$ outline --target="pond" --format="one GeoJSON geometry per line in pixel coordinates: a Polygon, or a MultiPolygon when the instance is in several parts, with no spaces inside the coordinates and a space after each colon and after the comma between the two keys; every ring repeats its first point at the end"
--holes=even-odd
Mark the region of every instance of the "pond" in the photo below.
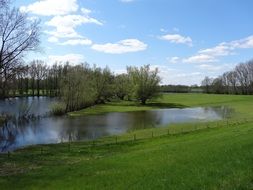
{"type": "Polygon", "coordinates": [[[46,116],[50,109],[50,105],[58,100],[46,97],[30,97],[28,98],[17,98],[0,101],[0,112],[16,115],[28,110],[29,114],[33,114],[36,116],[45,116],[38,119],[21,120],[15,119],[11,120],[1,127],[0,128],[0,152],[4,152],[14,150],[28,145],[58,143],[68,141],[70,137],[74,141],[82,141],[112,135],[118,135],[132,130],[167,126],[173,123],[195,122],[219,120],[228,117],[229,112],[227,107],[207,107],[185,108],[181,109],[177,108],[167,109],[162,109],[147,111],[130,112],[120,113],[110,113],[99,115],[89,115],[75,118],[66,116],[60,117],[52,117],[46,116]]]}

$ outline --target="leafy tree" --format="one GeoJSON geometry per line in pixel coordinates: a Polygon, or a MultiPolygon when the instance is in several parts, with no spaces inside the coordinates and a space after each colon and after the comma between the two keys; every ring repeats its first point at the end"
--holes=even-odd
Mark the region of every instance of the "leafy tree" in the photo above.
{"type": "Polygon", "coordinates": [[[64,67],[65,72],[61,83],[62,95],[63,100],[66,105],[66,111],[73,111],[87,107],[94,104],[95,100],[95,93],[93,88],[92,90],[91,80],[92,82],[92,78],[90,67],[89,69],[87,65],[83,65],[71,66],[68,65],[64,67]]]}
{"type": "Polygon", "coordinates": [[[126,74],[119,74],[121,75],[117,75],[114,80],[115,88],[115,92],[116,96],[122,100],[123,100],[127,95],[128,99],[130,99],[131,93],[131,85],[129,76],[126,74]]]}
{"type": "Polygon", "coordinates": [[[93,87],[95,91],[96,97],[96,103],[105,103],[105,101],[109,100],[109,98],[113,96],[113,76],[109,68],[107,67],[103,69],[95,67],[93,69],[93,87]]]}
{"type": "Polygon", "coordinates": [[[158,89],[160,81],[160,77],[158,75],[158,69],[151,70],[149,65],[145,65],[145,66],[139,68],[135,67],[127,67],[127,71],[130,78],[131,82],[133,86],[133,92],[136,98],[141,101],[142,104],[146,104],[146,101],[149,99],[153,97],[157,94],[159,89],[158,89]]]}

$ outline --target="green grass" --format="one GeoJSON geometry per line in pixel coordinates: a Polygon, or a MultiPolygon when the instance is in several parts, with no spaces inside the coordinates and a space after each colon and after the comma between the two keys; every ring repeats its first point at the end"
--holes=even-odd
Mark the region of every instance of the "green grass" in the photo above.
{"type": "Polygon", "coordinates": [[[115,101],[104,104],[97,105],[95,106],[78,111],[68,113],[69,116],[80,116],[87,115],[102,114],[112,112],[123,112],[142,111],[155,109],[168,108],[182,108],[186,107],[207,106],[222,106],[220,105],[228,106],[235,109],[238,113],[242,113],[244,118],[245,114],[253,116],[253,111],[251,115],[251,104],[253,107],[253,96],[237,95],[226,95],[204,94],[190,94],[192,93],[184,94],[161,94],[158,98],[148,101],[146,105],[142,105],[138,102],[122,101],[115,101]],[[244,106],[246,102],[247,106],[244,106]]]}
{"type": "MultiPolygon", "coordinates": [[[[160,128],[135,131],[116,137],[108,137],[92,142],[78,142],[69,144],[47,145],[30,147],[11,153],[10,158],[5,154],[0,155],[0,189],[181,189],[253,189],[253,123],[252,118],[253,96],[247,96],[209,95],[201,94],[169,94],[152,101],[148,106],[133,105],[133,111],[136,107],[142,109],[151,109],[165,105],[175,105],[188,107],[201,106],[213,106],[222,105],[232,107],[236,112],[233,118],[227,121],[204,123],[175,124],[167,128],[160,128]]],[[[117,107],[127,110],[130,105],[119,103],[111,103],[114,105],[103,105],[105,110],[101,113],[114,110],[118,112],[117,107]]],[[[98,108],[91,108],[95,114],[98,108]]]]}
{"type": "Polygon", "coordinates": [[[165,99],[161,101],[161,99],[153,99],[155,100],[148,101],[146,105],[143,105],[138,102],[132,101],[116,101],[108,102],[105,104],[101,104],[97,105],[84,109],[81,110],[68,113],[69,116],[75,116],[92,115],[108,113],[113,112],[125,112],[142,111],[155,109],[168,108],[182,108],[186,106],[176,103],[170,103],[165,100],[165,99]]]}

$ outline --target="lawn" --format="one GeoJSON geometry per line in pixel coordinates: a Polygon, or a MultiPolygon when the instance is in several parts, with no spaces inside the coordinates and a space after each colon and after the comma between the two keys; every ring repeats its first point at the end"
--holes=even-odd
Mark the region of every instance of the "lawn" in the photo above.
{"type": "Polygon", "coordinates": [[[85,109],[78,111],[68,113],[68,115],[73,116],[79,116],[93,114],[102,114],[110,112],[118,112],[139,111],[166,108],[182,108],[186,107],[207,106],[222,106],[220,105],[228,106],[235,109],[238,113],[242,113],[243,117],[249,114],[253,116],[250,112],[252,107],[249,105],[253,105],[253,96],[237,95],[227,95],[205,94],[186,94],[180,93],[182,94],[162,94],[156,98],[152,100],[148,101],[146,105],[142,105],[138,102],[130,101],[114,101],[103,104],[98,105],[85,109]]]}
{"type": "Polygon", "coordinates": [[[101,112],[97,111],[100,106],[92,108],[86,113],[103,113],[113,111],[118,111],[117,107],[121,108],[126,111],[140,109],[152,109],[168,105],[180,107],[211,106],[223,105],[232,107],[235,111],[232,120],[197,124],[196,123],[176,124],[167,128],[160,128],[135,131],[116,137],[108,137],[92,142],[81,142],[52,145],[39,145],[16,151],[10,155],[4,154],[0,155],[0,189],[181,189],[253,189],[253,123],[252,118],[253,96],[241,96],[194,94],[167,94],[151,101],[147,106],[125,103],[113,103],[101,106],[105,109],[101,112]]]}

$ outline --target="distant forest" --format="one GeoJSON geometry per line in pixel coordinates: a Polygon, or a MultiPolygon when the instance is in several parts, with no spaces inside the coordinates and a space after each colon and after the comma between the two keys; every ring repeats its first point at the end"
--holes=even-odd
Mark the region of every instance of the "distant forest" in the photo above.
{"type": "Polygon", "coordinates": [[[253,60],[251,60],[244,63],[239,64],[232,70],[224,73],[220,76],[216,78],[205,77],[201,84],[202,87],[204,92],[207,93],[228,94],[236,94],[249,95],[253,94],[253,60]]]}

